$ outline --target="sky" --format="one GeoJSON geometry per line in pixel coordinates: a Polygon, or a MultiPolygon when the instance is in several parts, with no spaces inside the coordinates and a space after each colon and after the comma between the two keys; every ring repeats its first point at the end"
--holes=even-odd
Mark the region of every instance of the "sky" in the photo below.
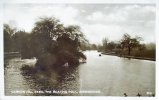
{"type": "Polygon", "coordinates": [[[102,43],[102,38],[107,38],[111,41],[117,41],[121,39],[124,33],[129,33],[132,37],[139,36],[143,38],[143,42],[147,43],[151,42],[155,42],[155,29],[156,17],[155,19],[156,11],[156,6],[153,4],[4,4],[3,7],[3,17],[4,23],[11,25],[11,26],[21,30],[24,30],[29,33],[34,26],[34,23],[39,20],[40,17],[54,17],[60,20],[65,26],[72,25],[79,25],[86,38],[88,39],[90,43],[94,43],[98,44],[102,43]]]}

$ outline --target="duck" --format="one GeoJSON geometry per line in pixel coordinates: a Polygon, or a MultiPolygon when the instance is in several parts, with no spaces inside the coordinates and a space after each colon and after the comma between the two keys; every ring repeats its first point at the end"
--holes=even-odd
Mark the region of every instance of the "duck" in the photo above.
{"type": "Polygon", "coordinates": [[[139,93],[136,95],[140,97],[142,95],[139,93]]]}
{"type": "Polygon", "coordinates": [[[127,95],[128,94],[124,93],[124,96],[127,97],[127,95]]]}

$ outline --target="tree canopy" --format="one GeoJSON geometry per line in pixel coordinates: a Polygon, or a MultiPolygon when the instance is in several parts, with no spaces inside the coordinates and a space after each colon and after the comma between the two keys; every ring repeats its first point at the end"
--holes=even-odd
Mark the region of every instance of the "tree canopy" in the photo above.
{"type": "Polygon", "coordinates": [[[61,21],[54,19],[56,18],[44,18],[42,19],[41,19],[37,22],[36,23],[30,35],[30,42],[32,49],[31,53],[30,53],[32,57],[36,57],[38,59],[37,63],[37,67],[40,67],[38,66],[45,68],[47,63],[48,64],[50,63],[52,67],[58,67],[63,65],[67,62],[70,67],[74,67],[78,65],[79,63],[79,59],[81,58],[86,59],[86,58],[83,53],[79,51],[80,45],[80,40],[85,38],[84,37],[83,33],[80,31],[80,27],[78,26],[73,25],[65,27],[64,25],[59,22],[61,21]],[[53,59],[53,61],[50,60],[53,59]],[[48,60],[45,60],[46,59],[48,60]],[[49,61],[51,62],[48,62],[49,61]],[[44,63],[41,63],[42,62],[44,63]],[[45,66],[42,66],[43,65],[45,66]]]}
{"type": "Polygon", "coordinates": [[[122,39],[121,40],[121,44],[122,48],[127,48],[128,50],[128,55],[130,55],[131,51],[131,49],[140,45],[140,43],[141,37],[135,36],[137,37],[133,38],[128,34],[124,34],[122,39]]]}
{"type": "MultiPolygon", "coordinates": [[[[4,25],[4,35],[5,47],[11,43],[10,41],[12,40],[16,49],[17,52],[18,50],[21,54],[23,59],[24,58],[29,58],[36,57],[37,59],[36,68],[42,70],[42,69],[53,68],[62,68],[59,66],[63,66],[67,62],[69,67],[74,67],[78,65],[79,63],[79,59],[86,59],[86,57],[80,50],[80,44],[87,41],[84,36],[84,35],[81,31],[79,26],[75,25],[65,26],[58,20],[55,18],[50,18],[46,17],[48,18],[40,18],[35,24],[31,32],[32,33],[27,33],[24,31],[17,31],[13,33],[13,29],[8,26],[10,25],[4,25]],[[9,41],[9,42],[6,41],[10,40],[9,41]]],[[[8,48],[5,51],[10,49],[8,48]]]]}

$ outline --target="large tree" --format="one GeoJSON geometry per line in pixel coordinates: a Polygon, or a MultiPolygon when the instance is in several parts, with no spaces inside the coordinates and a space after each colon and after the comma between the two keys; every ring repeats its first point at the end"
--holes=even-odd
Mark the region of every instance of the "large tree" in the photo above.
{"type": "Polygon", "coordinates": [[[36,57],[38,60],[36,65],[41,67],[44,68],[48,67],[48,66],[52,67],[65,65],[63,64],[68,63],[69,66],[76,66],[78,63],[79,65],[79,59],[82,58],[86,59],[86,58],[83,53],[79,51],[80,43],[81,41],[86,40],[84,37],[83,33],[80,31],[80,27],[78,26],[73,26],[73,25],[65,27],[64,25],[60,23],[60,21],[54,18],[43,18],[36,22],[34,27],[30,35],[30,47],[32,51],[30,51],[31,57],[36,57]]]}
{"type": "Polygon", "coordinates": [[[129,55],[131,54],[131,50],[136,47],[140,45],[140,43],[141,37],[135,36],[137,37],[133,38],[128,34],[124,34],[121,40],[121,44],[122,48],[127,48],[128,52],[128,56],[129,55]]]}

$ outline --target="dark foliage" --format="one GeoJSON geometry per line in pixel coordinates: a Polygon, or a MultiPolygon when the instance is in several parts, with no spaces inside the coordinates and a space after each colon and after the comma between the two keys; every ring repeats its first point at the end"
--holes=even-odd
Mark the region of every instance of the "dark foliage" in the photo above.
{"type": "Polygon", "coordinates": [[[132,37],[128,34],[124,34],[121,40],[117,41],[119,42],[110,41],[106,38],[104,38],[102,42],[103,42],[103,45],[98,45],[98,51],[106,53],[110,53],[111,55],[111,53],[115,54],[119,56],[130,56],[137,57],[146,58],[150,58],[155,60],[156,59],[155,55],[156,57],[156,48],[154,43],[145,44],[140,42],[140,41],[144,40],[140,37],[136,36],[137,37],[132,37]]]}
{"type": "Polygon", "coordinates": [[[20,52],[23,59],[35,57],[37,60],[36,67],[38,71],[41,71],[53,69],[58,69],[62,68],[62,66],[72,67],[76,67],[79,63],[79,59],[81,58],[86,59],[86,56],[81,52],[80,51],[80,45],[81,41],[83,42],[87,39],[85,39],[83,34],[80,30],[80,26],[73,26],[73,25],[65,27],[60,23],[60,21],[54,18],[41,18],[40,20],[36,22],[34,27],[31,32],[32,33],[27,33],[23,31],[12,32],[14,30],[7,25],[4,25],[4,40],[5,50],[6,52],[10,52],[15,51],[20,52]]]}

